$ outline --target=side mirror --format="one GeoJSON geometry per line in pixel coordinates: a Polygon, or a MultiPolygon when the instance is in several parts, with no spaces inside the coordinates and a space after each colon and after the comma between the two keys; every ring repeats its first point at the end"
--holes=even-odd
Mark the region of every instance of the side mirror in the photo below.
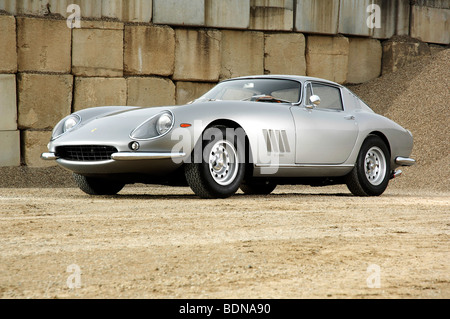
{"type": "Polygon", "coordinates": [[[313,96],[310,96],[309,101],[311,104],[312,105],[317,106],[319,105],[321,101],[319,96],[315,95],[311,95],[313,96]]]}

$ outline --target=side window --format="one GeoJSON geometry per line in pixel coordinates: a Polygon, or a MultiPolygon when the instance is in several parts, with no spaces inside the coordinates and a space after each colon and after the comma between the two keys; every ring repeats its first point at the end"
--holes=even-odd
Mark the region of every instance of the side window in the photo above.
{"type": "Polygon", "coordinates": [[[316,108],[322,109],[343,110],[343,108],[340,89],[335,87],[316,83],[312,83],[313,95],[317,95],[321,98],[321,103],[316,108]]]}

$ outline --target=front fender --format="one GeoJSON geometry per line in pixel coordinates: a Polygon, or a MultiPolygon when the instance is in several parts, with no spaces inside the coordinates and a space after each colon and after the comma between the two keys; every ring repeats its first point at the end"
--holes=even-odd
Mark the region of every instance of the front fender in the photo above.
{"type": "Polygon", "coordinates": [[[251,153],[254,163],[263,164],[267,163],[272,160],[275,154],[280,164],[293,164],[295,155],[295,126],[290,109],[290,105],[255,102],[231,101],[215,101],[211,102],[204,102],[192,104],[186,107],[180,108],[174,111],[178,126],[182,123],[188,123],[193,125],[187,129],[190,133],[192,147],[188,153],[192,151],[194,146],[199,142],[205,129],[213,123],[223,121],[232,121],[238,125],[245,131],[250,145],[251,153]],[[272,134],[276,139],[268,139],[268,134],[272,134]],[[283,147],[280,146],[282,142],[283,147]]]}

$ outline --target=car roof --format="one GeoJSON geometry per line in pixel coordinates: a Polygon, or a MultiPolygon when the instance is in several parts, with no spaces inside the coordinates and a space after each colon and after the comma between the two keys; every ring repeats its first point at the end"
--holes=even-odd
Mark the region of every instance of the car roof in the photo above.
{"type": "Polygon", "coordinates": [[[307,76],[287,75],[256,75],[252,76],[244,76],[228,79],[222,82],[229,81],[240,79],[280,79],[293,80],[301,82],[310,81],[318,81],[335,85],[336,86],[343,87],[343,86],[335,82],[320,78],[307,76]]]}

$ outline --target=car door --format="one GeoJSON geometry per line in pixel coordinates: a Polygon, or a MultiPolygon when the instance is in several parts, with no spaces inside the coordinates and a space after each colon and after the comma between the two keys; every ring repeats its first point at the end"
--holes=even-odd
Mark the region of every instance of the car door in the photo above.
{"type": "Polygon", "coordinates": [[[339,164],[344,163],[349,156],[355,144],[358,134],[358,128],[356,119],[352,112],[345,109],[342,97],[341,88],[327,83],[326,82],[306,82],[304,86],[303,103],[297,106],[291,107],[296,129],[296,164],[339,164]],[[318,95],[321,100],[320,104],[316,106],[310,105],[309,98],[313,95],[318,95]]]}

